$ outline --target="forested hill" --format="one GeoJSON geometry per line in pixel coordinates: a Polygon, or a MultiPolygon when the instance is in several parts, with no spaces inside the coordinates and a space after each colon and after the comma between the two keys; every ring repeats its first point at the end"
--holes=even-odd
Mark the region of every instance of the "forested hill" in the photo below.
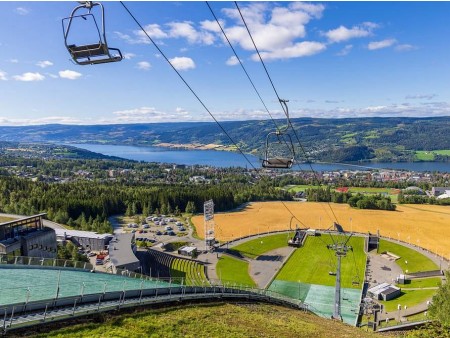
{"type": "MultiPolygon", "coordinates": [[[[399,118],[389,117],[383,118],[322,119],[316,118],[302,118],[292,119],[292,123],[298,136],[311,159],[342,161],[369,159],[385,161],[411,160],[420,159],[415,151],[445,150],[433,155],[433,160],[448,161],[450,153],[450,117],[422,118],[399,118]]],[[[230,141],[214,122],[194,122],[190,123],[166,123],[80,126],[68,125],[50,125],[15,127],[0,127],[0,141],[92,143],[133,145],[157,145],[162,143],[181,144],[189,144],[193,143],[231,145],[230,141]]],[[[223,127],[244,151],[259,153],[263,151],[267,134],[275,128],[272,120],[265,121],[246,121],[222,122],[223,127]]],[[[281,120],[276,123],[282,126],[285,121],[281,120]]],[[[296,135],[292,134],[293,139],[296,140],[296,135]]]]}

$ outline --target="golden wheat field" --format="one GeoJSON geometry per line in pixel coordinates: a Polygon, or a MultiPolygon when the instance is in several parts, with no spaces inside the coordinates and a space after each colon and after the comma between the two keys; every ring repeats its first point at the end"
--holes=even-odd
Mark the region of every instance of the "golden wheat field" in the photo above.
{"type": "MultiPolygon", "coordinates": [[[[307,227],[315,229],[326,229],[330,227],[335,219],[348,231],[367,233],[367,232],[376,233],[378,229],[381,235],[397,239],[426,248],[445,257],[450,259],[450,206],[420,205],[397,205],[397,211],[362,210],[351,208],[348,204],[283,202],[302,223],[294,219],[292,223],[294,228],[296,223],[302,228],[307,227]]],[[[224,241],[244,236],[268,231],[289,229],[291,215],[282,202],[255,202],[247,205],[243,210],[239,211],[215,214],[216,239],[224,241]]],[[[204,230],[203,216],[199,215],[192,218],[194,224],[200,237],[204,238],[204,230]]]]}

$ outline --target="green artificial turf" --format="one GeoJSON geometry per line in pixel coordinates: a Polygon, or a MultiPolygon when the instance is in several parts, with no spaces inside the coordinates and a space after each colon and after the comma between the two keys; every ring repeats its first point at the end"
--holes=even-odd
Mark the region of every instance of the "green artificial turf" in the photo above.
{"type": "Polygon", "coordinates": [[[249,266],[248,262],[225,255],[221,255],[218,262],[216,266],[216,271],[219,278],[224,282],[228,282],[235,283],[239,285],[256,286],[255,282],[252,279],[249,274],[249,266]]]}
{"type": "MultiPolygon", "coordinates": [[[[296,250],[277,275],[275,279],[278,280],[333,286],[335,282],[336,277],[329,274],[330,271],[335,272],[337,259],[333,250],[327,248],[327,244],[334,243],[329,235],[307,237],[304,246],[296,250]]],[[[353,251],[349,251],[346,257],[341,259],[342,264],[341,271],[341,285],[345,288],[361,288],[364,276],[366,257],[363,249],[364,245],[364,239],[360,237],[352,237],[347,244],[353,247],[353,251]],[[354,284],[354,282],[359,281],[359,284],[354,284]]],[[[336,235],[334,237],[336,242],[336,235]]]]}
{"type": "Polygon", "coordinates": [[[231,248],[234,251],[238,251],[242,255],[254,259],[260,255],[266,252],[282,247],[286,247],[288,239],[288,234],[284,233],[283,234],[279,234],[262,237],[251,240],[231,248]]]}
{"type": "Polygon", "coordinates": [[[395,261],[406,274],[406,269],[410,273],[424,271],[438,270],[440,268],[433,261],[424,255],[417,251],[405,246],[385,240],[380,240],[378,252],[381,253],[386,252],[390,252],[401,258],[395,261]]]}

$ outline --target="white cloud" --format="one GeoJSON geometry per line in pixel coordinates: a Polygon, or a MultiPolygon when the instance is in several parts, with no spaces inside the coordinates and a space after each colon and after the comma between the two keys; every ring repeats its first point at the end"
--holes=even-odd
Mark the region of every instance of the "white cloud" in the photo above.
{"type": "Polygon", "coordinates": [[[128,60],[134,58],[136,55],[133,53],[124,53],[123,56],[123,58],[128,60]]]}
{"type": "Polygon", "coordinates": [[[239,61],[237,57],[233,55],[234,56],[232,56],[226,61],[226,65],[232,66],[240,64],[239,63],[239,61]]]}
{"type": "MultiPolygon", "coordinates": [[[[113,32],[120,38],[131,44],[150,44],[151,42],[145,33],[141,30],[133,30],[133,36],[117,31],[113,32]]],[[[153,39],[157,39],[168,38],[167,33],[164,32],[158,24],[149,24],[144,26],[145,32],[153,39]]]]}
{"type": "Polygon", "coordinates": [[[378,27],[376,23],[366,22],[357,26],[353,26],[352,28],[348,28],[342,25],[336,29],[330,30],[322,34],[328,38],[330,42],[334,43],[349,40],[355,38],[359,38],[366,37],[372,35],[372,30],[378,27]]]}
{"type": "Polygon", "coordinates": [[[13,119],[2,117],[0,117],[0,125],[5,126],[21,126],[33,125],[56,124],[83,124],[92,123],[92,121],[83,121],[72,117],[66,116],[49,116],[47,117],[38,118],[30,119],[13,119]]]}
{"type": "Polygon", "coordinates": [[[72,80],[75,80],[81,77],[83,75],[80,73],[75,71],[69,70],[65,70],[63,71],[59,71],[58,73],[61,78],[72,80]]]}
{"type": "Polygon", "coordinates": [[[46,60],[44,61],[40,61],[36,63],[37,66],[43,68],[45,68],[53,65],[54,64],[50,61],[46,60]]]}
{"type": "Polygon", "coordinates": [[[408,95],[404,98],[407,99],[425,99],[430,100],[436,97],[438,95],[434,94],[415,94],[413,95],[408,95]]]}
{"type": "Polygon", "coordinates": [[[394,39],[384,39],[386,40],[376,41],[370,42],[368,45],[368,49],[371,50],[375,50],[382,49],[390,47],[396,43],[397,41],[394,39]]]}
{"type": "Polygon", "coordinates": [[[343,49],[336,54],[336,55],[340,56],[344,56],[349,54],[353,47],[353,45],[346,45],[343,49]]]}
{"type": "Polygon", "coordinates": [[[194,62],[191,58],[187,57],[174,57],[176,58],[169,59],[170,63],[174,66],[175,69],[180,70],[185,70],[194,69],[196,66],[194,62]]]}
{"type": "Polygon", "coordinates": [[[12,63],[19,63],[19,60],[17,59],[10,59],[9,62],[12,63]]]}
{"type": "MultiPolygon", "coordinates": [[[[273,59],[282,59],[306,56],[315,54],[323,50],[327,47],[320,42],[308,41],[298,41],[306,36],[306,26],[312,19],[320,17],[324,9],[323,5],[296,3],[291,3],[286,7],[282,7],[268,3],[251,3],[241,8],[242,14],[248,26],[256,45],[266,60],[273,59]]],[[[223,9],[223,13],[233,20],[235,20],[235,24],[224,28],[228,38],[234,44],[238,44],[244,49],[250,51],[254,51],[254,46],[248,34],[247,30],[242,24],[239,13],[234,9],[223,9]]],[[[252,56],[253,61],[259,59],[252,56]]]]}
{"type": "MultiPolygon", "coordinates": [[[[205,30],[217,33],[221,33],[221,30],[219,26],[216,21],[205,20],[205,21],[200,22],[200,27],[205,30]]],[[[222,27],[224,27],[225,23],[223,20],[219,19],[219,22],[222,27]]]]}
{"type": "MultiPolygon", "coordinates": [[[[161,39],[161,38],[165,38],[167,37],[167,33],[166,33],[162,30],[158,24],[149,24],[145,26],[144,25],[144,29],[148,35],[152,38],[161,39]]],[[[139,32],[138,35],[144,38],[148,39],[145,34],[141,31],[137,31],[139,32]]]]}
{"type": "Polygon", "coordinates": [[[320,18],[325,8],[324,5],[320,4],[307,3],[301,2],[296,2],[292,4],[291,5],[292,9],[296,9],[301,10],[307,13],[316,18],[320,18]]]}
{"type": "Polygon", "coordinates": [[[31,82],[34,81],[41,81],[45,79],[45,76],[39,73],[26,72],[21,75],[16,75],[12,77],[17,81],[31,82]]]}
{"type": "Polygon", "coordinates": [[[400,52],[409,51],[417,49],[417,47],[409,44],[400,44],[396,46],[395,45],[395,50],[400,52]]]}
{"type": "MultiPolygon", "coordinates": [[[[295,45],[273,51],[260,53],[261,57],[265,60],[269,60],[282,59],[293,58],[309,56],[322,52],[326,49],[326,45],[322,43],[316,42],[304,41],[295,44],[295,45]]],[[[253,60],[259,60],[258,54],[254,54],[252,57],[253,60]]]]}
{"type": "Polygon", "coordinates": [[[1,70],[0,71],[0,81],[5,81],[9,80],[7,78],[7,73],[1,70]]]}
{"type": "Polygon", "coordinates": [[[22,7],[17,7],[15,10],[16,13],[20,15],[23,15],[24,16],[29,14],[30,12],[30,10],[26,8],[22,7]]]}
{"type": "Polygon", "coordinates": [[[98,122],[111,123],[134,123],[157,122],[186,121],[192,121],[193,119],[190,113],[186,110],[182,108],[178,107],[174,111],[170,112],[166,112],[160,111],[153,107],[140,107],[132,109],[113,112],[116,117],[113,121],[111,119],[107,120],[100,121],[98,122]]]}
{"type": "Polygon", "coordinates": [[[193,27],[193,23],[188,21],[183,22],[174,22],[167,24],[170,28],[169,32],[169,36],[175,38],[185,38],[188,42],[192,44],[197,43],[208,45],[213,44],[215,39],[214,35],[207,31],[197,30],[193,27]]]}
{"type": "Polygon", "coordinates": [[[138,62],[136,67],[141,70],[145,70],[146,71],[150,69],[151,68],[151,64],[149,62],[145,61],[140,61],[142,62],[138,62]]]}
{"type": "MultiPolygon", "coordinates": [[[[306,26],[310,21],[321,17],[325,8],[322,4],[288,3],[281,5],[273,3],[257,2],[241,4],[241,11],[248,25],[257,46],[261,52],[265,52],[266,58],[285,58],[311,55],[311,46],[317,47],[318,43],[311,41],[301,41],[306,35],[306,26]]],[[[198,22],[187,21],[177,22],[169,22],[163,25],[155,24],[144,26],[150,36],[161,40],[173,38],[186,40],[188,44],[212,45],[219,39],[226,42],[216,21],[210,20],[205,20],[198,22]]],[[[218,19],[232,44],[239,45],[245,50],[254,51],[254,46],[242,22],[240,15],[236,9],[225,8],[221,11],[228,19],[218,19]]],[[[148,39],[144,37],[142,31],[133,31],[132,35],[116,32],[119,37],[130,43],[149,43],[148,39]]]]}

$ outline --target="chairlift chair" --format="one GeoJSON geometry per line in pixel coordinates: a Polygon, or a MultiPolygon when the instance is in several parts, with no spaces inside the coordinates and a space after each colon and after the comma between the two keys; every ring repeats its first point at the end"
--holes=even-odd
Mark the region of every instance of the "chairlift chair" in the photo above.
{"type": "Polygon", "coordinates": [[[88,1],[80,1],[81,4],[74,8],[70,16],[62,20],[62,24],[64,36],[65,45],[75,63],[81,65],[90,65],[122,61],[123,57],[121,51],[116,48],[109,47],[107,43],[105,29],[104,8],[101,3],[88,1]],[[77,45],[68,43],[69,34],[73,20],[80,18],[86,20],[91,17],[98,32],[98,41],[89,44],[77,45]],[[94,16],[91,11],[94,6],[99,6],[101,14],[101,31],[94,16]],[[77,12],[83,9],[87,9],[87,13],[76,15],[77,12]]]}
{"type": "Polygon", "coordinates": [[[287,134],[283,135],[281,132],[277,131],[275,132],[271,132],[267,135],[266,140],[265,152],[265,156],[262,162],[262,167],[266,168],[287,169],[291,168],[294,162],[294,151],[291,136],[287,134]],[[271,154],[271,144],[274,143],[274,139],[273,135],[275,135],[278,143],[285,142],[288,148],[288,150],[291,156],[282,156],[275,154],[271,154]],[[280,138],[280,136],[286,136],[287,140],[283,138],[280,138]]]}
{"type": "Polygon", "coordinates": [[[289,128],[290,124],[288,108],[286,103],[289,100],[284,100],[280,99],[280,103],[283,105],[283,109],[286,115],[287,119],[287,125],[281,129],[277,129],[275,132],[271,132],[266,136],[265,155],[262,161],[262,167],[265,168],[283,169],[287,169],[291,168],[294,162],[295,156],[294,146],[292,140],[291,136],[286,132],[289,128]],[[282,156],[276,154],[272,154],[270,148],[275,142],[280,143],[285,143],[287,148],[287,155],[282,156]]]}

